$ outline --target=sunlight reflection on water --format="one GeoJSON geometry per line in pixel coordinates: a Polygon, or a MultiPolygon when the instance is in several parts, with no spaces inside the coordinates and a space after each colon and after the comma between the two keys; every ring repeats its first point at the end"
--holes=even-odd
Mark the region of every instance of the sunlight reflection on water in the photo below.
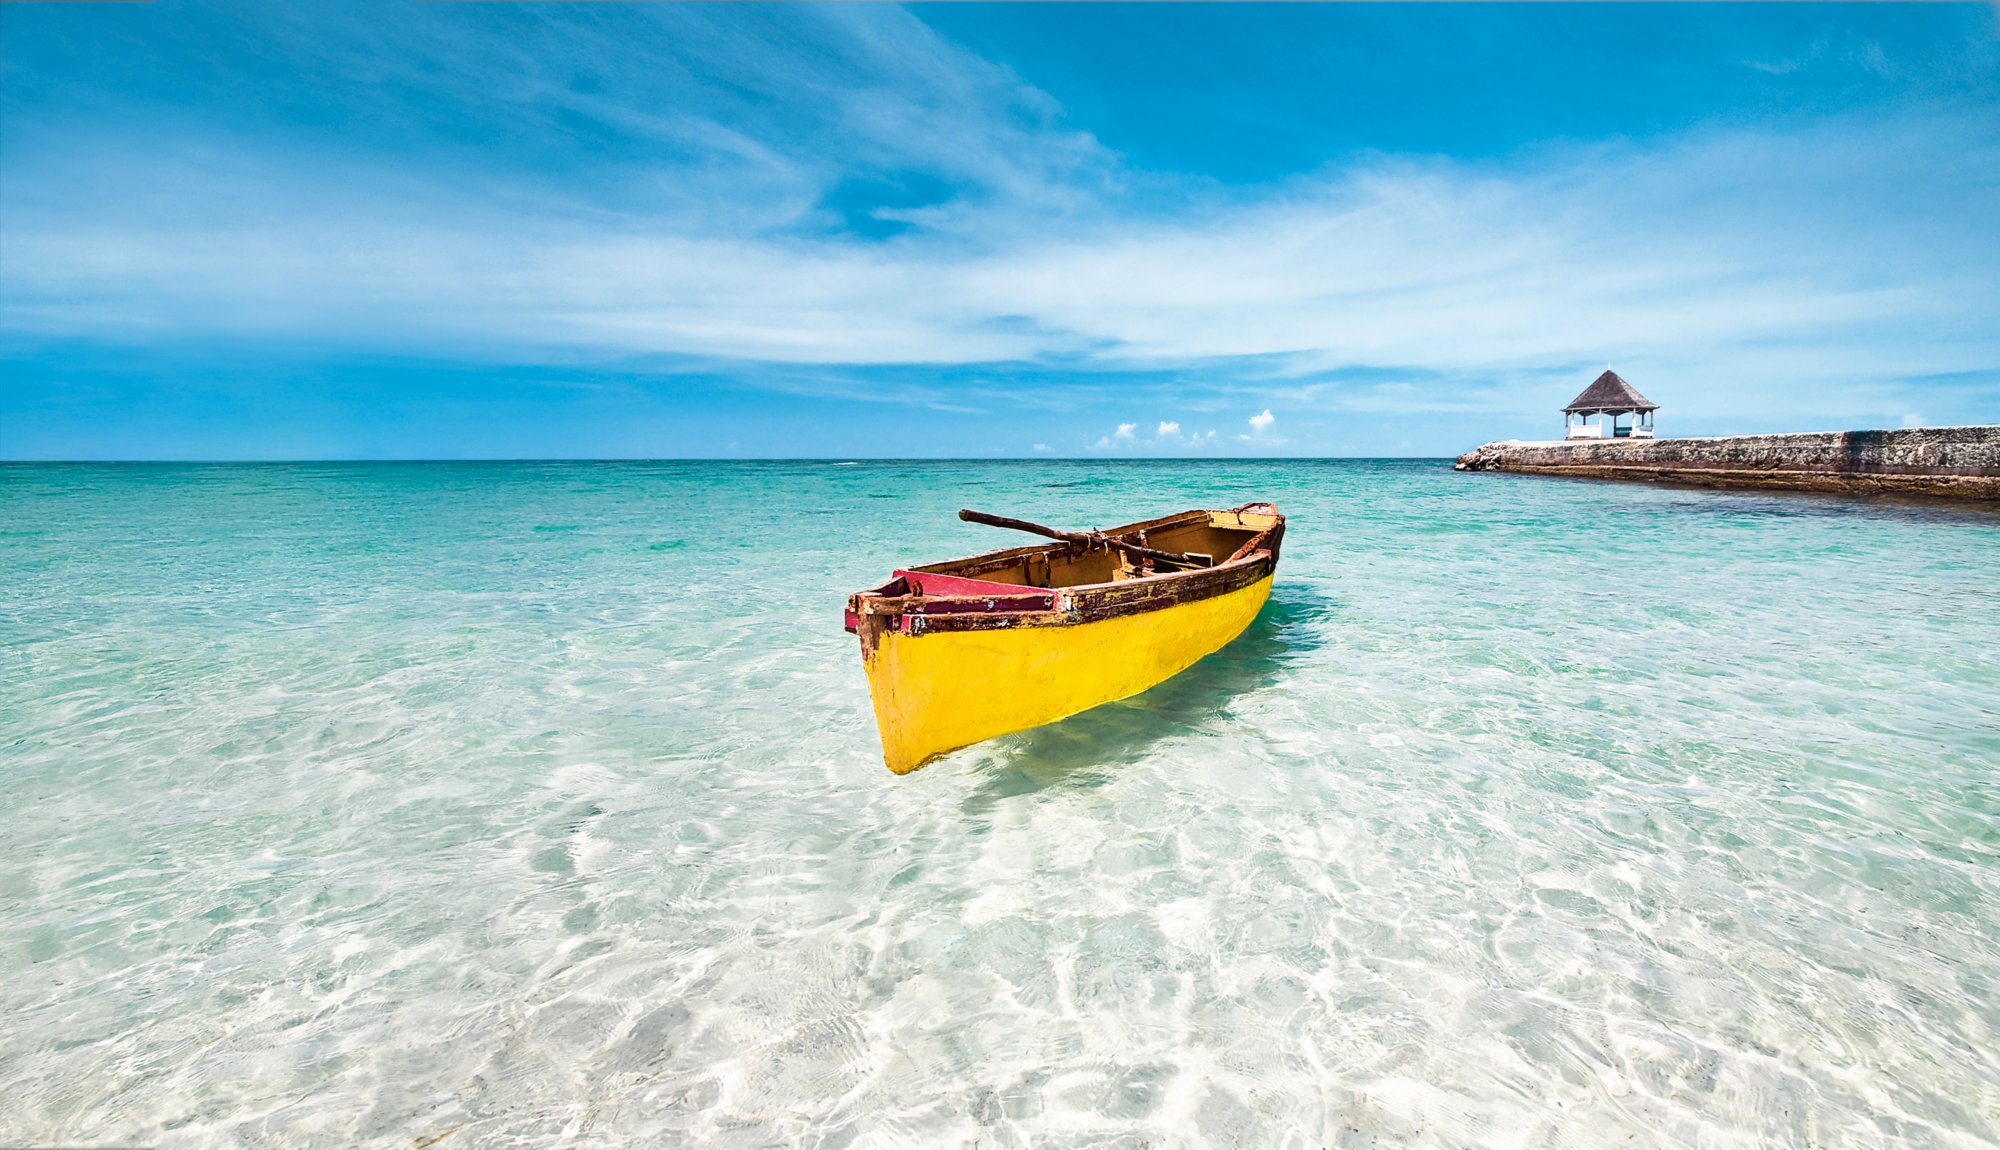
{"type": "Polygon", "coordinates": [[[1437,463],[545,464],[0,469],[0,624],[6,635],[0,726],[9,801],[0,812],[0,1142],[402,1146],[452,1130],[450,1145],[1421,1145],[1978,1146],[2000,1134],[2000,518],[1923,506],[1462,476],[1437,463]],[[1085,526],[1256,497],[1276,499],[1293,521],[1273,601],[1240,641],[1146,695],[960,752],[901,781],[884,773],[841,599],[896,566],[1000,543],[952,518],[961,502],[1085,526]]]}

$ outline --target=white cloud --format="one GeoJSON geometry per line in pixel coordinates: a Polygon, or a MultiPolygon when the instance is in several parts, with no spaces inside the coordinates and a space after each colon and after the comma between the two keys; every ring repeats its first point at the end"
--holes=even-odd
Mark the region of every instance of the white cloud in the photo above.
{"type": "Polygon", "coordinates": [[[1275,422],[1275,418],[1270,409],[1266,408],[1260,413],[1249,418],[1248,422],[1254,433],[1260,433],[1266,430],[1275,422]]]}
{"type": "Polygon", "coordinates": [[[1105,368],[1257,359],[1259,372],[1302,379],[1356,365],[1494,376],[1604,360],[1696,379],[1752,379],[1767,403],[1823,397],[1829,384],[1987,370],[2000,358],[2000,282],[1980,270],[2000,263],[2000,241],[1951,223],[1973,210],[1943,177],[1890,193],[1882,157],[1902,150],[1947,174],[2000,168],[2000,149],[1988,141],[1935,139],[1858,130],[1798,140],[1744,136],[1691,139],[1660,150],[1586,149],[1510,174],[1442,166],[1378,165],[1243,205],[1192,211],[1174,220],[1071,216],[1048,242],[1022,241],[1009,218],[986,219],[975,236],[873,245],[713,230],[709,219],[593,221],[535,208],[526,214],[435,188],[416,192],[322,171],[301,187],[275,172],[176,173],[159,192],[191,213],[190,225],[169,227],[113,200],[70,208],[11,192],[1,325],[15,336],[308,338],[323,344],[527,358],[656,354],[795,364],[1023,362],[1057,354],[1105,368]]]}
{"type": "Polygon", "coordinates": [[[1039,443],[1034,443],[1032,449],[1035,453],[1050,453],[1052,449],[1049,444],[1039,443]]]}
{"type": "Polygon", "coordinates": [[[1179,436],[1182,428],[1178,422],[1170,421],[1162,421],[1158,426],[1156,437],[1162,439],[1179,436]]]}
{"type": "MultiPolygon", "coordinates": [[[[769,387],[901,402],[911,394],[771,370],[771,366],[1066,362],[1078,371],[1240,364],[1261,402],[1395,412],[1493,406],[1517,380],[1574,392],[1569,375],[1614,355],[1640,386],[1664,376],[1687,381],[1680,400],[1808,418],[1900,380],[1991,371],[2000,360],[2000,238],[1990,203],[2000,137],[1991,119],[1942,111],[1697,132],[1646,144],[1555,144],[1524,158],[1478,163],[1369,159],[1276,186],[1188,196],[1174,179],[1130,170],[1064,121],[1052,99],[895,11],[804,11],[815,53],[773,49],[769,28],[670,9],[658,16],[703,68],[650,70],[721,76],[699,103],[631,101],[649,70],[627,62],[604,93],[577,92],[563,67],[503,38],[475,44],[459,24],[440,69],[416,58],[385,61],[384,120],[415,123],[430,71],[478,76],[518,63],[523,84],[480,87],[477,98],[540,129],[577,119],[659,144],[627,173],[631,186],[673,189],[643,203],[584,188],[483,181],[390,156],[189,132],[165,142],[32,122],[10,138],[0,328],[11,339],[124,341],[297,339],[330,350],[409,351],[532,362],[683,356],[769,387]],[[868,242],[829,224],[825,195],[848,175],[833,155],[881,170],[935,173],[960,194],[926,207],[872,212],[916,225],[892,243],[868,242]],[[1387,367],[1433,381],[1421,387],[1322,386],[1323,375],[1357,367],[1387,367]]],[[[582,60],[634,60],[603,48],[604,27],[586,20],[564,50],[582,60]]],[[[311,56],[318,47],[294,27],[282,50],[311,56]]],[[[1134,439],[1134,424],[1099,442],[1134,439]]]]}
{"type": "Polygon", "coordinates": [[[1133,440],[1137,425],[1133,423],[1122,423],[1117,426],[1114,436],[1117,440],[1128,441],[1133,440]]]}

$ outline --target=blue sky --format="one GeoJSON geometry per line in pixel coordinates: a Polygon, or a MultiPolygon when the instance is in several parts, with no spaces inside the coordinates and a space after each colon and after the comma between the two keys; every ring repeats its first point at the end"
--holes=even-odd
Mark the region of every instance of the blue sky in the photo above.
{"type": "Polygon", "coordinates": [[[1993,5],[1142,5],[194,4],[0,6],[0,458],[350,458],[800,456],[1438,455],[1559,429],[1557,409],[1609,362],[1659,404],[1664,435],[2000,421],[2000,38],[1993,5]]]}

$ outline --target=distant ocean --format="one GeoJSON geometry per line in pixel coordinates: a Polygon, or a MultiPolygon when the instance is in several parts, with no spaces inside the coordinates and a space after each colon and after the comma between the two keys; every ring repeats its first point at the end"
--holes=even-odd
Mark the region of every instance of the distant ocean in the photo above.
{"type": "Polygon", "coordinates": [[[1454,474],[1445,462],[1195,462],[0,466],[0,1143],[205,1146],[553,1146],[1954,1147],[2000,1141],[2000,516],[1940,506],[1454,474]],[[900,780],[884,772],[843,597],[904,565],[1021,541],[953,518],[961,505],[1081,528],[1260,497],[1291,520],[1273,601],[1240,641],[1144,696],[958,753],[900,780]]]}

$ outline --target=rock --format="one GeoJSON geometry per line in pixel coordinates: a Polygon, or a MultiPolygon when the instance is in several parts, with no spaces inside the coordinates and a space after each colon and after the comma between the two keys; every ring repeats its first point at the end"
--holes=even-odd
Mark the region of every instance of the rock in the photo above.
{"type": "Polygon", "coordinates": [[[1759,487],[1841,492],[1896,493],[2000,502],[2000,425],[1702,438],[1627,439],[1489,443],[1459,457],[1454,468],[1463,471],[1498,471],[1667,482],[1722,487],[1759,487]]]}

